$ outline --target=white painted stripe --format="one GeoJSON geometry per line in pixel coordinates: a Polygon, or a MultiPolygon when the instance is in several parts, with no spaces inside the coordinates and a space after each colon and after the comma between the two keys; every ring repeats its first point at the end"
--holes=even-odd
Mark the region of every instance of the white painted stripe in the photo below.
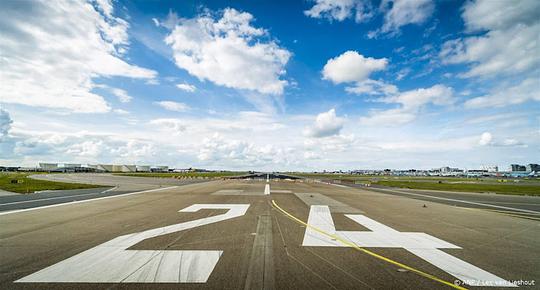
{"type": "Polygon", "coordinates": [[[119,187],[117,186],[114,187],[103,191],[100,193],[105,193],[116,189],[119,187]]]}
{"type": "MultiPolygon", "coordinates": [[[[372,231],[336,231],[328,205],[312,205],[309,212],[308,224],[331,235],[339,237],[360,247],[403,248],[464,282],[465,284],[473,286],[493,286],[516,287],[514,284],[484,270],[439,250],[443,248],[460,248],[460,247],[424,233],[400,232],[392,228],[363,215],[349,214],[345,216],[372,231]]],[[[333,240],[327,236],[307,226],[302,246],[344,247],[348,245],[333,240]]]]}
{"type": "MultiPolygon", "coordinates": [[[[126,278],[120,283],[205,283],[209,277],[224,251],[189,250],[184,251],[136,251],[144,256],[144,252],[151,252],[152,256],[149,261],[126,278]]],[[[121,268],[125,265],[116,265],[121,268]]],[[[95,280],[89,282],[95,282],[95,280]]]]}
{"type": "Polygon", "coordinates": [[[489,204],[477,202],[468,201],[456,199],[449,198],[439,197],[428,195],[413,193],[408,192],[399,190],[394,190],[378,188],[376,189],[379,190],[393,192],[397,192],[401,194],[403,194],[415,196],[425,197],[433,199],[458,202],[469,204],[478,205],[495,208],[511,210],[516,211],[523,212],[527,213],[540,214],[540,212],[538,211],[529,210],[509,207],[504,206],[500,206],[489,204]]]}
{"type": "MultiPolygon", "coordinates": [[[[320,205],[311,205],[308,220],[308,224],[319,229],[324,231],[332,235],[336,235],[336,230],[328,206],[320,205]]],[[[329,236],[321,234],[310,227],[307,227],[305,233],[302,245],[305,246],[319,246],[340,247],[343,245],[336,240],[332,240],[329,236]]]]}
{"type": "Polygon", "coordinates": [[[349,188],[348,186],[344,186],[344,185],[337,184],[330,182],[325,182],[315,179],[314,180],[315,182],[324,184],[331,185],[343,188],[349,188]]]}
{"type": "Polygon", "coordinates": [[[270,190],[270,184],[267,183],[265,186],[264,195],[269,195],[271,191],[270,190]]]}
{"type": "Polygon", "coordinates": [[[271,193],[292,193],[292,191],[290,190],[271,190],[271,193]]]}
{"type": "Polygon", "coordinates": [[[517,287],[516,285],[497,276],[473,265],[437,249],[425,249],[407,248],[408,251],[427,261],[451,275],[461,280],[466,284],[470,286],[481,286],[488,287],[486,286],[501,287],[517,287]]]}
{"type": "Polygon", "coordinates": [[[98,192],[87,193],[83,194],[73,195],[54,197],[48,198],[43,198],[30,200],[13,202],[5,203],[0,204],[0,208],[2,206],[9,205],[27,203],[37,202],[47,200],[64,199],[74,197],[78,197],[82,196],[100,194],[108,192],[117,188],[118,187],[115,187],[108,189],[98,193],[98,192]]]}
{"type": "Polygon", "coordinates": [[[226,213],[149,230],[120,236],[20,279],[15,283],[38,283],[42,282],[87,283],[205,283],[211,274],[223,252],[218,250],[127,250],[127,249],[145,240],[234,218],[245,215],[250,205],[246,204],[195,204],[179,211],[180,212],[196,212],[202,209],[227,209],[226,213]]]}
{"type": "Polygon", "coordinates": [[[106,199],[121,197],[138,194],[159,191],[171,189],[179,187],[177,186],[170,186],[172,187],[161,188],[142,191],[128,193],[109,196],[90,199],[69,202],[50,205],[43,206],[24,209],[10,211],[0,212],[0,216],[5,215],[18,213],[36,210],[56,207],[61,206],[70,205],[88,202],[106,199]]]}

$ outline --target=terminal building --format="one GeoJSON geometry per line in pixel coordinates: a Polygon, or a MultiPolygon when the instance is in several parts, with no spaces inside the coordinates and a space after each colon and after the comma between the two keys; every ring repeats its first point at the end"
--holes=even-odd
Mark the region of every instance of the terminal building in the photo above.
{"type": "Polygon", "coordinates": [[[41,162],[37,168],[32,168],[32,171],[39,170],[37,171],[54,172],[126,172],[124,173],[133,172],[167,172],[169,168],[166,166],[133,165],[123,164],[89,164],[85,165],[72,163],[49,163],[41,162]]]}
{"type": "Polygon", "coordinates": [[[510,171],[513,172],[524,172],[526,171],[526,167],[522,165],[516,164],[511,164],[510,167],[510,171]]]}
{"type": "Polygon", "coordinates": [[[139,172],[149,172],[151,171],[151,167],[147,165],[137,165],[136,167],[136,171],[139,172]]]}
{"type": "Polygon", "coordinates": [[[59,168],[58,163],[39,163],[39,168],[44,171],[54,171],[58,169],[59,168]]]}
{"type": "Polygon", "coordinates": [[[155,167],[151,167],[150,170],[152,172],[168,172],[168,166],[153,166],[155,167]]]}
{"type": "Polygon", "coordinates": [[[529,164],[527,165],[526,166],[526,171],[529,172],[540,172],[540,165],[538,164],[529,164]]]}
{"type": "Polygon", "coordinates": [[[525,172],[529,173],[534,172],[540,172],[540,165],[538,164],[529,164],[525,165],[515,164],[511,164],[510,167],[510,171],[513,172],[525,172]]]}
{"type": "Polygon", "coordinates": [[[494,173],[498,172],[498,166],[494,165],[485,165],[481,167],[481,169],[491,173],[494,173]]]}
{"type": "Polygon", "coordinates": [[[96,169],[89,166],[83,166],[82,164],[68,163],[39,163],[38,167],[33,169],[32,171],[39,170],[37,171],[54,172],[96,172],[96,169]]]}

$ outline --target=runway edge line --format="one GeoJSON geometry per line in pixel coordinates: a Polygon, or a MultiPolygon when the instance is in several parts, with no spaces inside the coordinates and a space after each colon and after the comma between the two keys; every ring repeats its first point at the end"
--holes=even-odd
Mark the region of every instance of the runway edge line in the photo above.
{"type": "Polygon", "coordinates": [[[126,196],[138,194],[158,191],[176,188],[179,186],[172,186],[170,187],[160,188],[148,190],[134,192],[128,193],[109,196],[95,198],[69,202],[56,204],[37,207],[10,211],[2,212],[0,212],[0,216],[5,215],[19,213],[24,212],[41,209],[51,208],[61,206],[70,205],[88,202],[100,200],[126,196]]]}

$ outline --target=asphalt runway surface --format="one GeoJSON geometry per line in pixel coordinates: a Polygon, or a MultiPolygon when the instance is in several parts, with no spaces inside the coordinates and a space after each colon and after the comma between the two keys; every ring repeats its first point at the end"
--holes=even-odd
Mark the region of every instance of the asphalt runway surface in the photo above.
{"type": "MultiPolygon", "coordinates": [[[[436,202],[455,206],[491,210],[515,214],[540,218],[540,197],[536,196],[527,196],[480,193],[459,192],[426,190],[420,190],[399,188],[379,187],[370,187],[369,190],[373,191],[422,200],[436,202]]],[[[362,185],[347,185],[356,188],[367,188],[362,185]]]]}
{"type": "Polygon", "coordinates": [[[51,174],[35,175],[30,177],[37,179],[73,183],[81,183],[102,185],[105,187],[86,189],[64,190],[55,190],[39,192],[31,194],[20,194],[0,195],[0,214],[10,211],[19,210],[25,210],[36,207],[57,205],[62,203],[75,202],[92,199],[124,194],[139,191],[152,190],[167,187],[184,185],[203,181],[198,179],[186,179],[180,180],[169,178],[155,178],[135,177],[117,176],[109,174],[51,174]]]}
{"type": "Polygon", "coordinates": [[[473,289],[497,289],[516,281],[525,289],[536,289],[540,276],[540,222],[490,211],[467,208],[363,189],[316,183],[270,180],[222,180],[201,183],[155,187],[146,192],[0,215],[0,289],[297,289],[451,289],[451,284],[473,289]]]}

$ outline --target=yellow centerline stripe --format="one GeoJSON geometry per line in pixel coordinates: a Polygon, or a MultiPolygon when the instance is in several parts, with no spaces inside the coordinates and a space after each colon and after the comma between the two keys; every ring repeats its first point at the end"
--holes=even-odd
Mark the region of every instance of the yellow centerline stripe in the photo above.
{"type": "Polygon", "coordinates": [[[342,243],[347,246],[351,247],[357,250],[379,259],[415,273],[419,275],[451,287],[457,289],[463,290],[467,290],[467,288],[462,287],[453,283],[446,281],[435,276],[396,261],[373,252],[364,248],[360,247],[354,243],[345,240],[340,237],[326,232],[311,225],[310,225],[294,216],[283,209],[272,199],[272,205],[285,215],[295,221],[318,232],[322,234],[338,241],[342,243]]]}

